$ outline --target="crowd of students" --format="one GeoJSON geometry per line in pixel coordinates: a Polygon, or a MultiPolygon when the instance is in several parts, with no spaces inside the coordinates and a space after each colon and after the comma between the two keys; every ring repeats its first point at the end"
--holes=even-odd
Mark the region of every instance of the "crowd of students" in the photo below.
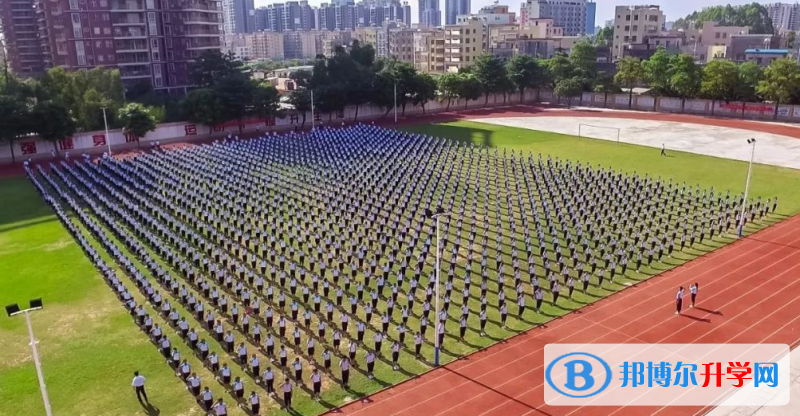
{"type": "MultiPolygon", "coordinates": [[[[291,407],[293,385],[306,387],[312,397],[320,398],[323,374],[348,388],[351,367],[366,366],[365,376],[373,378],[375,365],[388,352],[386,364],[399,371],[403,350],[421,359],[423,346],[437,337],[444,346],[448,337],[463,341],[470,327],[484,337],[490,309],[500,316],[499,328],[507,325],[509,303],[516,304],[516,318],[525,319],[527,298],[533,299],[534,313],[541,313],[547,292],[549,307],[558,307],[559,298],[572,298],[576,283],[586,293],[614,287],[615,279],[732,230],[737,223],[742,197],[567,161],[498,151],[415,134],[359,124],[353,127],[222,142],[175,151],[158,151],[121,161],[105,158],[99,163],[65,162],[50,169],[147,270],[142,272],[86,213],[79,217],[148,300],[152,309],[217,376],[235,399],[257,413],[260,399],[255,389],[245,398],[245,382],[225,361],[224,356],[273,396],[277,371],[284,374],[282,406],[291,407]],[[441,246],[443,309],[437,317],[432,309],[435,288],[432,267],[436,246],[441,246]],[[438,243],[432,213],[444,213],[438,243]],[[303,368],[312,368],[310,380],[303,379],[303,368]],[[174,303],[189,312],[182,317],[174,303]]],[[[216,409],[213,397],[144,305],[138,305],[110,267],[102,265],[104,276],[203,406],[216,409]]],[[[745,220],[754,221],[776,209],[777,200],[758,201],[751,204],[745,220]]],[[[61,192],[59,187],[42,168],[37,171],[61,192]]],[[[70,195],[63,195],[76,212],[82,212],[70,195]]]]}

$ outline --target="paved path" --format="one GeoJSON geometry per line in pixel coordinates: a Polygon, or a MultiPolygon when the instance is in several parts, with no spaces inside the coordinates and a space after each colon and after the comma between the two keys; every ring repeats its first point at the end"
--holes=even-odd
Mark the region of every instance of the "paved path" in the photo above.
{"type": "Polygon", "coordinates": [[[665,144],[668,150],[677,150],[744,161],[748,161],[750,157],[750,148],[745,141],[754,136],[757,140],[755,159],[757,163],[800,169],[800,140],[794,137],[715,125],[702,125],[693,123],[657,120],[642,120],[627,118],[622,114],[617,118],[606,114],[601,117],[576,116],[566,117],[562,116],[540,115],[532,117],[508,117],[482,118],[476,121],[492,124],[574,135],[578,135],[579,125],[582,136],[608,140],[617,140],[617,131],[608,127],[619,128],[619,140],[623,142],[658,148],[665,144]]]}

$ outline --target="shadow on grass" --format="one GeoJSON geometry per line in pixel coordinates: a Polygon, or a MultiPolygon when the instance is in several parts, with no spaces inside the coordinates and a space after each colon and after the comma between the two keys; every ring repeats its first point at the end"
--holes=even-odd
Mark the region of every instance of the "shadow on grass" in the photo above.
{"type": "Polygon", "coordinates": [[[467,127],[462,125],[452,124],[430,124],[428,125],[417,125],[406,128],[406,130],[430,135],[436,137],[447,138],[461,143],[468,144],[482,145],[489,147],[496,147],[492,137],[493,131],[486,129],[467,127]]]}
{"type": "Polygon", "coordinates": [[[2,209],[0,209],[0,232],[8,231],[26,227],[32,225],[55,220],[55,217],[47,204],[43,203],[41,198],[34,188],[28,181],[27,177],[16,177],[0,179],[0,195],[3,195],[3,200],[2,209]]]}

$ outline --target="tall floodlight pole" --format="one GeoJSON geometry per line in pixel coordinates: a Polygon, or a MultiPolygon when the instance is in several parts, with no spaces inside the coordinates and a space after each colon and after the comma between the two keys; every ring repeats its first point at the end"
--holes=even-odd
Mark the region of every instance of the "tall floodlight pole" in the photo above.
{"type": "Polygon", "coordinates": [[[105,130],[105,135],[107,146],[109,156],[113,155],[112,154],[110,143],[110,137],[108,127],[106,112],[106,108],[104,106],[102,109],[103,113],[105,130]]]}
{"type": "Polygon", "coordinates": [[[314,110],[314,96],[313,91],[312,89],[310,94],[311,98],[311,115],[312,121],[311,119],[312,125],[312,131],[315,127],[314,110]]]}
{"type": "Polygon", "coordinates": [[[398,119],[397,110],[397,86],[395,82],[394,87],[394,122],[397,123],[397,117],[398,119]]]}
{"type": "Polygon", "coordinates": [[[743,235],[743,230],[744,228],[748,194],[752,172],[753,165],[756,140],[755,138],[747,139],[747,143],[751,145],[751,156],[749,164],[744,195],[742,203],[742,208],[739,220],[739,225],[738,236],[740,239],[743,235]]]}
{"type": "Polygon", "coordinates": [[[5,307],[9,317],[24,314],[25,316],[33,358],[36,370],[43,402],[45,408],[46,416],[51,416],[53,415],[42,370],[41,363],[37,347],[37,343],[33,331],[30,317],[30,313],[42,309],[43,307],[41,299],[34,299],[30,301],[30,307],[21,311],[16,303],[5,307]]]}

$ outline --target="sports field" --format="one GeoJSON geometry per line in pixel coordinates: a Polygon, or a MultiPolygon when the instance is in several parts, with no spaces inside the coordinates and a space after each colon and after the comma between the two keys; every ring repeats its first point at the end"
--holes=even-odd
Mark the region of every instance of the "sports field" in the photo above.
{"type": "MultiPolygon", "coordinates": [[[[33,297],[43,297],[47,308],[33,316],[52,404],[57,414],[108,415],[160,414],[165,415],[202,414],[201,410],[144,334],[139,330],[76,244],[25,178],[11,178],[0,180],[0,291],[0,304],[24,302],[33,297]],[[129,388],[132,370],[141,370],[147,377],[151,401],[155,407],[141,408],[129,388]]],[[[442,124],[413,126],[407,130],[505,149],[546,155],[660,177],[737,194],[742,191],[747,163],[677,152],[667,158],[659,157],[658,151],[650,148],[592,140],[470,122],[455,122],[442,124]]],[[[494,343],[622,289],[628,283],[645,279],[656,273],[676,266],[733,240],[729,235],[684,252],[639,274],[631,272],[614,285],[592,290],[589,295],[576,294],[574,301],[563,301],[557,309],[545,303],[543,314],[530,314],[525,322],[510,318],[507,331],[494,324],[489,326],[488,337],[480,337],[476,331],[469,331],[463,344],[448,339],[444,362],[494,343]]],[[[0,349],[0,415],[39,413],[42,409],[23,320],[2,318],[0,322],[0,336],[7,347],[0,349]]],[[[378,362],[374,381],[357,372],[348,392],[333,383],[326,383],[322,402],[311,401],[306,393],[298,391],[295,409],[298,414],[317,414],[359,396],[366,395],[430,369],[430,365],[415,360],[411,354],[402,354],[402,372],[394,372],[386,362],[378,362]]],[[[800,187],[800,171],[757,165],[754,170],[751,197],[779,197],[778,215],[770,216],[765,225],[800,212],[800,193],[792,192],[800,187]]],[[[211,374],[180,341],[172,343],[179,347],[203,380],[220,397],[232,402],[221,386],[213,381],[211,374]]],[[[276,403],[261,396],[270,413],[279,414],[276,403]]],[[[422,354],[428,358],[432,357],[432,347],[426,343],[422,354]]],[[[144,303],[142,294],[133,291],[139,303],[144,303]]],[[[489,320],[496,321],[498,316],[492,311],[489,320]]],[[[231,414],[244,414],[237,409],[231,414]]]]}

